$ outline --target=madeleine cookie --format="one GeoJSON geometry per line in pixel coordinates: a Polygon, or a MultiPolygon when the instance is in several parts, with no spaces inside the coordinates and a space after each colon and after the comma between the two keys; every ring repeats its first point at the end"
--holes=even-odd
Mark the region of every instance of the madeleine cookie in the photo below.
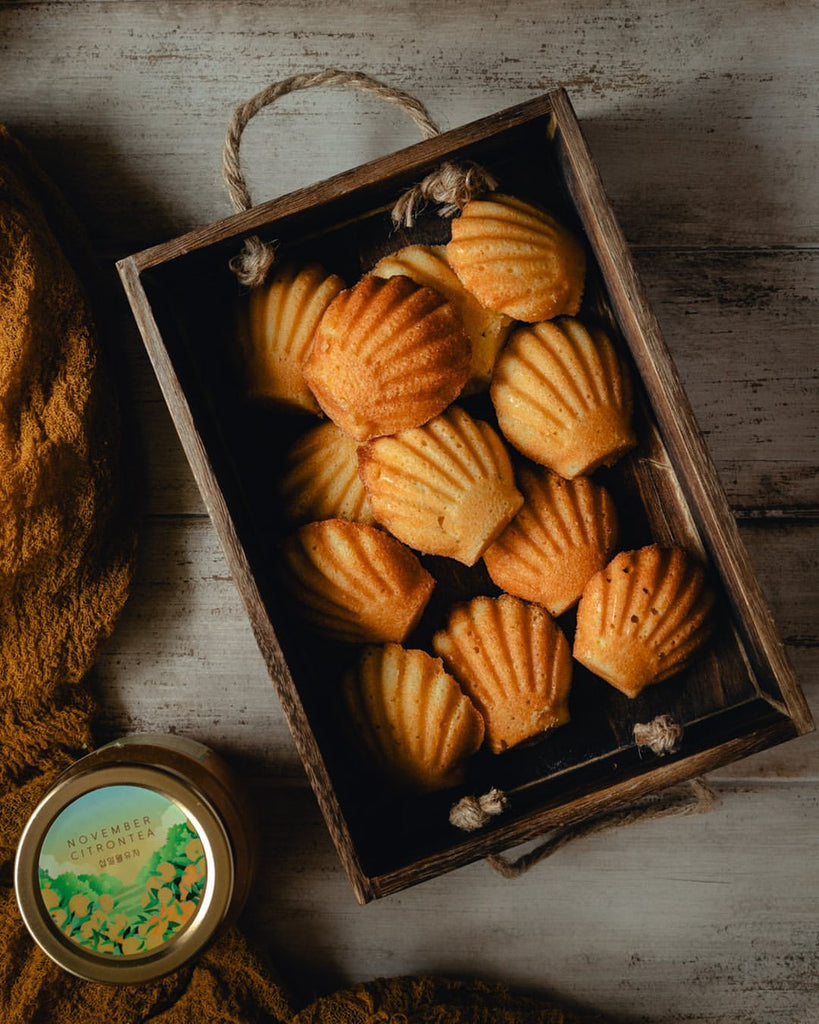
{"type": "Polygon", "coordinates": [[[502,434],[525,455],[568,479],[593,472],[599,466],[612,464],[637,443],[632,426],[632,393],[630,375],[607,335],[599,329],[588,330],[580,321],[569,318],[517,328],[498,360],[490,391],[502,434]]]}
{"type": "Polygon", "coordinates": [[[285,266],[277,270],[270,281],[261,287],[253,289],[241,300],[238,317],[238,341],[247,392],[250,397],[264,399],[291,411],[320,412],[319,407],[303,376],[303,365],[312,344],[314,331],[328,306],[345,285],[340,277],[328,273],[317,264],[300,268],[285,266]]]}
{"type": "Polygon", "coordinates": [[[494,194],[484,198],[469,201],[458,218],[452,221],[452,237],[447,247],[447,259],[463,284],[486,307],[525,322],[547,320],[563,314],[574,315],[579,311],[583,293],[586,262],[584,246],[572,233],[545,211],[511,196],[494,194]]]}
{"type": "Polygon", "coordinates": [[[453,609],[445,629],[436,633],[433,639],[434,651],[442,657],[445,665],[476,705],[484,718],[488,745],[496,754],[568,722],[569,718],[568,699],[572,675],[571,655],[565,636],[544,608],[503,594],[500,598],[478,597],[453,609]]]}
{"type": "Polygon", "coordinates": [[[457,311],[440,293],[420,286],[402,275],[385,280],[368,274],[352,288],[338,295],[328,308],[315,333],[314,344],[304,366],[305,377],[323,411],[344,431],[360,441],[419,426],[444,410],[460,393],[470,374],[470,344],[457,311]]]}
{"type": "Polygon", "coordinates": [[[343,432],[330,421],[309,430],[295,443],[288,454],[284,471],[278,487],[286,517],[291,521],[303,523],[322,519],[337,518],[368,524],[375,522],[358,469],[357,442],[343,432]]]}
{"type": "Polygon", "coordinates": [[[682,549],[650,545],[639,550],[620,553],[586,585],[578,609],[573,656],[594,673],[607,681],[629,697],[635,697],[647,686],[661,681],[683,670],[697,655],[713,631],[714,594],[707,585],[703,568],[682,549]]]}
{"type": "Polygon", "coordinates": [[[496,433],[487,423],[474,420],[456,405],[422,427],[372,441],[359,448],[359,468],[376,520],[405,543],[425,553],[448,556],[472,566],[517,513],[524,499],[516,488],[509,456],[496,433]]]}
{"type": "Polygon", "coordinates": [[[406,788],[421,792],[440,790],[459,784],[463,779],[468,759],[480,748],[484,734],[483,718],[452,677],[444,671],[441,661],[419,650],[406,650],[394,643],[381,647],[370,647],[365,650],[357,667],[345,676],[343,694],[354,733],[377,769],[406,788]]]}
{"type": "Polygon", "coordinates": [[[517,475],[518,484],[525,497],[525,503],[513,521],[484,554],[484,561],[492,581],[505,592],[544,605],[552,615],[560,615],[577,602],[587,581],[608,562],[615,548],[617,539],[617,519],[614,504],[607,490],[585,477],[566,480],[547,470],[535,470],[524,466],[517,475]]]}
{"type": "Polygon", "coordinates": [[[283,546],[284,582],[297,603],[299,612],[318,630],[333,639],[354,643],[402,641],[418,623],[436,582],[421,565],[416,556],[392,537],[376,528],[338,518],[307,524],[286,540],[283,546]]]}
{"type": "Polygon", "coordinates": [[[383,258],[374,267],[372,273],[381,278],[403,275],[423,286],[435,289],[451,303],[460,315],[471,344],[471,376],[464,389],[465,395],[488,388],[497,357],[511,329],[512,321],[509,317],[486,308],[465,288],[448,263],[445,246],[411,245],[383,258]]]}

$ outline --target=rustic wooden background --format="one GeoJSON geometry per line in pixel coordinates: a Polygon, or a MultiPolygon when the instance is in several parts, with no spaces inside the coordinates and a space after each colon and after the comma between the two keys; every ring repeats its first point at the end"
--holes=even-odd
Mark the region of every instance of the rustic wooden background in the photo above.
{"type": "MultiPolygon", "coordinates": [[[[228,0],[0,2],[0,117],[27,142],[70,197],[104,263],[112,318],[109,341],[123,355],[141,459],[142,535],[140,564],[130,603],[94,674],[105,738],[135,730],[179,731],[224,750],[256,781],[264,833],[264,865],[248,919],[284,972],[305,994],[380,975],[408,972],[475,973],[616,1015],[619,1021],[712,1024],[813,1024],[819,1017],[819,738],[807,737],[737,764],[713,777],[723,804],[709,816],[650,824],[584,841],[512,883],[481,863],[365,908],[357,907],[326,835],[238,599],[112,270],[113,259],[230,213],[218,170],[223,133],[233,106],[275,78],[329,65],[365,70],[416,93],[448,128],[562,85],[568,88],[636,258],[801,682],[819,712],[816,524],[819,519],[817,348],[819,205],[817,87],[819,20],[813,0],[547,0],[498,0],[487,8],[465,0],[232,2],[228,0]]],[[[413,127],[399,112],[356,94],[314,91],[289,97],[257,118],[245,134],[243,154],[255,198],[269,198],[416,141],[413,127]]]]}

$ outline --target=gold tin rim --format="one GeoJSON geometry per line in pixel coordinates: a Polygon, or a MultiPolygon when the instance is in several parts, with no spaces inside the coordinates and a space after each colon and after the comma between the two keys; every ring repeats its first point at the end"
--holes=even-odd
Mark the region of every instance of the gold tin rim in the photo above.
{"type": "Polygon", "coordinates": [[[118,984],[136,983],[160,977],[185,963],[204,947],[227,916],[232,900],[235,876],[231,843],[220,818],[209,802],[197,791],[177,777],[158,767],[129,764],[98,766],[78,775],[59,780],[34,810],[21,836],[15,861],[15,888],[19,910],[31,935],[50,959],[71,973],[88,981],[118,984]],[[85,951],[56,929],[40,894],[38,867],[41,847],[49,830],[59,814],[78,798],[92,791],[114,785],[130,785],[151,790],[176,803],[195,825],[205,853],[207,868],[206,885],[199,909],[184,929],[156,950],[111,959],[105,955],[85,951]]]}

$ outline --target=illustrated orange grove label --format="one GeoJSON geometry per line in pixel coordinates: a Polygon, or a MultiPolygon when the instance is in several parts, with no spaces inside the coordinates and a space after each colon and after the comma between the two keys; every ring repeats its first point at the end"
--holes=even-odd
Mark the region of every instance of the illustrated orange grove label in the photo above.
{"type": "Polygon", "coordinates": [[[119,785],[100,788],[77,798],[54,819],[41,846],[38,865],[41,897],[54,925],[66,937],[90,953],[111,957],[131,956],[155,950],[178,934],[195,916],[205,889],[207,868],[203,845],[194,827],[177,804],[161,794],[141,786],[119,785]]]}

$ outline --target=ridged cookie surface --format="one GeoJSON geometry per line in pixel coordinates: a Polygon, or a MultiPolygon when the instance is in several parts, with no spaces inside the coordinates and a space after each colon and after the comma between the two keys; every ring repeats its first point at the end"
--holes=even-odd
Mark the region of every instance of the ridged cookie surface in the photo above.
{"type": "Polygon", "coordinates": [[[608,562],[616,546],[617,520],[614,504],[606,489],[585,477],[567,480],[545,469],[539,470],[524,467],[517,473],[517,482],[525,498],[525,503],[513,521],[484,554],[485,565],[494,583],[508,593],[544,605],[552,615],[560,615],[577,602],[587,581],[608,562]]]}
{"type": "Polygon", "coordinates": [[[509,457],[498,435],[488,424],[473,419],[463,410],[456,406],[421,427],[370,442],[358,448],[360,471],[376,520],[406,544],[426,553],[448,556],[472,566],[509,523],[523,503],[523,497],[517,490],[509,457]]]}
{"type": "Polygon", "coordinates": [[[411,245],[381,259],[371,271],[378,277],[387,278],[397,275],[407,276],[418,284],[437,290],[452,304],[461,317],[471,344],[471,376],[464,389],[465,394],[477,392],[488,387],[497,357],[511,329],[512,321],[509,317],[486,308],[465,288],[450,266],[446,256],[446,246],[411,245]]]}
{"type": "Polygon", "coordinates": [[[468,759],[477,751],[483,741],[484,724],[480,714],[452,677],[445,672],[440,660],[418,650],[406,650],[394,643],[381,647],[370,647],[365,650],[357,667],[346,675],[343,686],[344,697],[354,732],[377,769],[399,784],[416,791],[432,791],[452,787],[463,780],[468,759]]]}
{"type": "Polygon", "coordinates": [[[606,680],[629,697],[636,697],[644,687],[663,680],[683,670],[697,655],[713,631],[714,596],[707,584],[702,566],[681,549],[651,545],[635,551],[621,552],[586,584],[578,609],[573,656],[594,673],[606,680]]]}
{"type": "Polygon", "coordinates": [[[530,458],[567,478],[590,473],[602,465],[611,465],[637,442],[632,427],[632,390],[629,372],[607,335],[599,329],[589,330],[577,319],[563,318],[516,329],[498,360],[490,391],[502,433],[513,445],[530,458]]]}
{"type": "Polygon", "coordinates": [[[494,754],[569,722],[568,699],[572,675],[571,655],[565,636],[548,613],[541,607],[508,595],[497,598],[479,597],[452,609],[446,629],[435,634],[433,644],[435,651],[483,715],[488,743],[494,754]]]}
{"type": "Polygon", "coordinates": [[[325,271],[321,266],[311,265],[300,269],[293,266],[285,266],[277,270],[268,283],[252,290],[241,301],[238,318],[238,338],[247,391],[250,397],[265,399],[287,410],[319,413],[319,407],[303,376],[303,365],[312,344],[315,329],[331,302],[345,286],[341,278],[325,271]]]}
{"type": "Polygon", "coordinates": [[[334,299],[316,330],[314,344],[303,368],[306,379],[324,413],[344,431],[360,441],[421,425],[441,412],[459,395],[470,374],[470,344],[458,312],[439,292],[419,286],[404,275],[385,280],[370,274],[334,299]]]}
{"type": "Polygon", "coordinates": [[[561,315],[574,315],[579,311],[583,293],[586,262],[583,244],[550,214],[528,203],[507,195],[494,194],[467,203],[460,216],[452,220],[452,237],[447,247],[448,260],[463,284],[484,306],[525,322],[545,320],[561,315]]]}
{"type": "Polygon", "coordinates": [[[288,453],[285,468],[279,483],[279,490],[285,514],[290,521],[303,523],[328,518],[338,518],[369,524],[373,523],[374,519],[358,470],[357,443],[331,422],[326,422],[310,430],[297,441],[288,453]]]}
{"type": "Polygon", "coordinates": [[[333,639],[354,643],[402,641],[418,623],[435,585],[432,576],[423,568],[415,555],[392,537],[377,528],[339,519],[330,519],[305,525],[283,543],[284,582],[296,601],[299,612],[316,628],[333,639]]]}

